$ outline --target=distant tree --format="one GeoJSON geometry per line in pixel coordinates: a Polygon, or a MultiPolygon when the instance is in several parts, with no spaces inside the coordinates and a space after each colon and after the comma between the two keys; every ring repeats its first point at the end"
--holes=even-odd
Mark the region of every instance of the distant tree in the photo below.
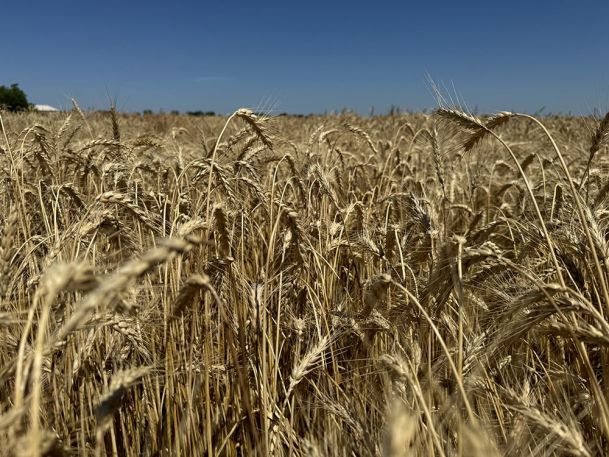
{"type": "Polygon", "coordinates": [[[154,112],[150,109],[144,109],[143,111],[143,115],[152,115],[153,113],[154,112]]]}
{"type": "Polygon", "coordinates": [[[198,117],[203,116],[214,116],[217,114],[213,111],[204,111],[198,110],[196,111],[189,111],[186,113],[190,116],[194,116],[198,117]]]}
{"type": "Polygon", "coordinates": [[[26,94],[18,87],[18,84],[12,84],[10,87],[0,86],[0,107],[1,107],[10,111],[20,111],[29,109],[30,107],[26,94]]]}

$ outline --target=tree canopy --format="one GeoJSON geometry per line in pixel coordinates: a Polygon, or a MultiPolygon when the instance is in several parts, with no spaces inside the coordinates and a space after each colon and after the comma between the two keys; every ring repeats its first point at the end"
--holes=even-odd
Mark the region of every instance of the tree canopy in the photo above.
{"type": "Polygon", "coordinates": [[[30,106],[26,95],[23,90],[19,88],[18,84],[12,84],[10,87],[0,86],[0,107],[6,109],[10,111],[16,111],[27,110],[30,106]]]}

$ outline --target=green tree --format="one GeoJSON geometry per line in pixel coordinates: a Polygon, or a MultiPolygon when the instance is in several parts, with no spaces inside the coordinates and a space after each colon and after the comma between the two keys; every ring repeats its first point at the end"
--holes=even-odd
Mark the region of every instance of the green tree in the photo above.
{"type": "Polygon", "coordinates": [[[28,101],[25,93],[19,88],[18,84],[12,84],[10,87],[0,86],[0,107],[7,109],[11,111],[18,111],[25,110],[29,109],[30,105],[28,101]]]}

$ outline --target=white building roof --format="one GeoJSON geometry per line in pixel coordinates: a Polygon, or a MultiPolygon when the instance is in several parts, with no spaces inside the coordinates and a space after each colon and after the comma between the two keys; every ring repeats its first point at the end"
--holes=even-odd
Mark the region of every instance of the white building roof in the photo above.
{"type": "Polygon", "coordinates": [[[43,104],[37,104],[33,106],[36,111],[53,112],[59,111],[58,109],[52,106],[43,104]]]}

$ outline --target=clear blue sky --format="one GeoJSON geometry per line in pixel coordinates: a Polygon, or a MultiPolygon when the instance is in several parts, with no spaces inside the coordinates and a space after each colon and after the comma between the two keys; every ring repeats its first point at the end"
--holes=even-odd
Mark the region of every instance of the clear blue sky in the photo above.
{"type": "Polygon", "coordinates": [[[244,106],[281,112],[321,112],[349,107],[365,114],[374,105],[376,112],[385,112],[391,104],[418,111],[436,106],[427,74],[452,95],[461,96],[471,109],[535,111],[545,105],[546,111],[582,113],[609,109],[609,2],[603,1],[393,1],[348,2],[292,1],[113,1],[9,1],[2,4],[0,71],[0,84],[20,83],[32,102],[67,107],[72,96],[84,107],[106,108],[113,97],[124,111],[155,110],[212,110],[225,113],[244,106]]]}

